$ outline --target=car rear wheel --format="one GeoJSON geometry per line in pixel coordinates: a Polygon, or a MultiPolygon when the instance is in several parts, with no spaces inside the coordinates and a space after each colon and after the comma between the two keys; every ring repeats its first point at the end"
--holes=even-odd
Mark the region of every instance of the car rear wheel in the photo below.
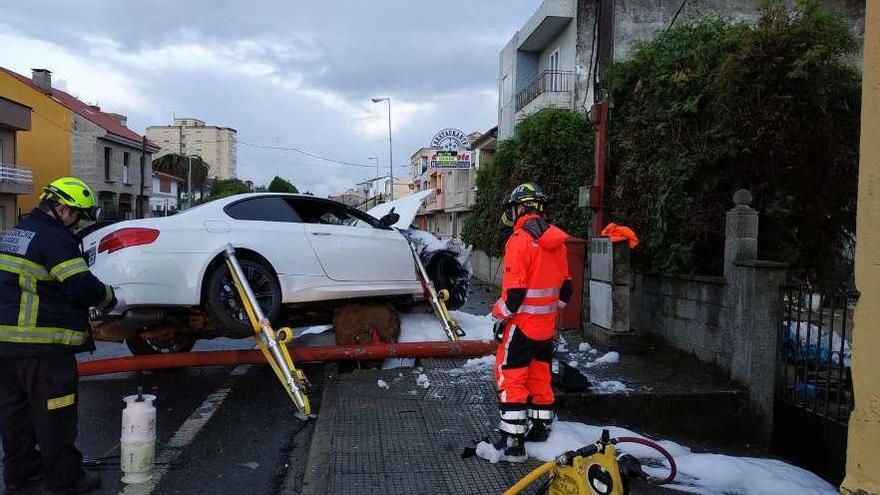
{"type": "MultiPolygon", "coordinates": [[[[227,337],[236,338],[243,338],[254,335],[246,311],[242,305],[228,269],[225,263],[216,267],[210,274],[205,299],[205,315],[218,332],[227,337]]],[[[281,305],[281,293],[280,286],[273,271],[264,264],[246,259],[239,259],[239,263],[265,316],[271,321],[275,321],[280,313],[281,305]]]]}
{"type": "Polygon", "coordinates": [[[144,355],[164,354],[184,352],[189,352],[194,346],[197,339],[193,336],[185,333],[179,332],[170,338],[152,339],[144,338],[140,336],[129,338],[125,340],[127,346],[132,354],[137,356],[144,355]]]}
{"type": "Polygon", "coordinates": [[[466,303],[468,294],[469,273],[458,261],[453,254],[442,252],[434,255],[426,269],[435,287],[438,291],[443,290],[448,290],[450,299],[446,302],[447,308],[451,310],[457,310],[466,303]]]}

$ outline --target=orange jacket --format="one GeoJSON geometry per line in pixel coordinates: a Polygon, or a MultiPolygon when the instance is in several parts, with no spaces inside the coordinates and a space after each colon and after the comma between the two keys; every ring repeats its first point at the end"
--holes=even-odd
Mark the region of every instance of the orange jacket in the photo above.
{"type": "Polygon", "coordinates": [[[493,306],[492,313],[496,318],[506,320],[520,328],[531,340],[544,340],[552,338],[556,328],[557,311],[570,300],[572,289],[565,242],[570,236],[538,215],[532,213],[517,220],[513,233],[506,243],[503,261],[502,296],[493,306]]]}
{"type": "Polygon", "coordinates": [[[631,250],[638,246],[639,240],[635,232],[631,228],[614,223],[610,223],[602,230],[601,235],[610,238],[612,243],[627,241],[631,250]]]}

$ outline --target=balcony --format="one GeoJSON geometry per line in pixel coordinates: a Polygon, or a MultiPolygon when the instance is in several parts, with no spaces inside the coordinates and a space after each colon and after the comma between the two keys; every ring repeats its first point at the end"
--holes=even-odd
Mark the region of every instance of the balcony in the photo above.
{"type": "Polygon", "coordinates": [[[15,194],[31,194],[32,190],[33,176],[33,172],[28,168],[11,164],[0,163],[0,193],[15,194]]]}
{"type": "Polygon", "coordinates": [[[540,105],[538,109],[548,106],[561,106],[560,103],[567,107],[571,107],[571,100],[574,89],[575,75],[573,71],[567,71],[545,70],[524,89],[516,95],[516,112],[520,112],[537,99],[544,100],[537,103],[547,103],[540,105]]]}
{"type": "Polygon", "coordinates": [[[435,189],[433,193],[428,196],[425,203],[425,209],[427,213],[443,211],[445,207],[445,197],[439,189],[435,189]]]}

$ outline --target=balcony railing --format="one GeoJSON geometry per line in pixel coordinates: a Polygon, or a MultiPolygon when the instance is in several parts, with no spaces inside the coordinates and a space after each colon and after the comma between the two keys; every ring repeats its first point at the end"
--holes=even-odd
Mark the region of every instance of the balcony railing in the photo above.
{"type": "Polygon", "coordinates": [[[516,111],[520,110],[542,94],[549,92],[571,92],[574,88],[575,75],[573,71],[569,71],[547,70],[542,73],[525,88],[516,95],[516,111]]]}
{"type": "Polygon", "coordinates": [[[33,179],[33,172],[28,168],[10,164],[0,163],[0,182],[10,182],[29,185],[32,185],[33,179]]]}

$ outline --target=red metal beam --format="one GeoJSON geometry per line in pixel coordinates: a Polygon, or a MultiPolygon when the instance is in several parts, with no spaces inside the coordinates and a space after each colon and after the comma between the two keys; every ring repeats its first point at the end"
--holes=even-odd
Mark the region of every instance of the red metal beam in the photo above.
{"type": "Polygon", "coordinates": [[[594,103],[593,110],[595,129],[595,170],[594,181],[590,196],[590,205],[593,210],[593,234],[599,236],[605,225],[606,208],[605,203],[605,172],[607,157],[607,136],[608,102],[603,100],[594,103]]]}
{"type": "MultiPolygon", "coordinates": [[[[431,342],[399,343],[394,344],[374,343],[363,345],[299,347],[290,347],[291,358],[297,362],[375,360],[394,357],[401,358],[445,357],[476,357],[494,353],[498,343],[490,341],[433,341],[431,342]]],[[[252,364],[262,364],[266,362],[259,349],[247,350],[204,351],[102,359],[81,362],[77,365],[80,377],[122,372],[205,366],[252,364]]]]}

